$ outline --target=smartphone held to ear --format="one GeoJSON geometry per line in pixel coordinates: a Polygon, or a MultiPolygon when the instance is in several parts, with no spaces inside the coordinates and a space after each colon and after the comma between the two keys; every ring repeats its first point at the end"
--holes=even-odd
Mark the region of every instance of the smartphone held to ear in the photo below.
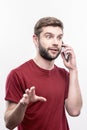
{"type": "Polygon", "coordinates": [[[66,61],[68,62],[69,60],[70,54],[66,54],[63,52],[62,52],[66,61]]]}
{"type": "Polygon", "coordinates": [[[62,45],[62,49],[61,52],[63,55],[66,61],[68,62],[70,58],[70,54],[69,53],[65,53],[64,51],[65,47],[66,46],[62,45]]]}

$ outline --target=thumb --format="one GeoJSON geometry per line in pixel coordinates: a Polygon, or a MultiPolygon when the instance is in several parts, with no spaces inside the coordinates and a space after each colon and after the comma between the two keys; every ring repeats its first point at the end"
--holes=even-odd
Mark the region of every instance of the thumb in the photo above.
{"type": "Polygon", "coordinates": [[[37,100],[41,101],[45,101],[43,102],[47,101],[47,99],[43,97],[39,96],[36,96],[37,100]]]}

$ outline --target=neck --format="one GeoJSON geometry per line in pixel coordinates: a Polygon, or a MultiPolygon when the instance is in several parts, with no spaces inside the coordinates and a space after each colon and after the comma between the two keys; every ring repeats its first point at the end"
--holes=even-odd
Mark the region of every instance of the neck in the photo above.
{"type": "Polygon", "coordinates": [[[40,67],[47,70],[50,70],[54,68],[54,60],[50,61],[47,60],[41,57],[37,57],[37,55],[34,59],[34,62],[40,67]]]}

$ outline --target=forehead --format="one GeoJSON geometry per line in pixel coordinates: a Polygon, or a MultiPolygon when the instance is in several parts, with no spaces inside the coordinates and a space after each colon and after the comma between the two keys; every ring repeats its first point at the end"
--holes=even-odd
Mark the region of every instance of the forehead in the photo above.
{"type": "Polygon", "coordinates": [[[49,33],[59,35],[59,34],[63,34],[63,31],[60,27],[56,26],[57,27],[51,26],[46,26],[48,27],[43,27],[42,30],[42,32],[40,33],[44,34],[49,33]]]}

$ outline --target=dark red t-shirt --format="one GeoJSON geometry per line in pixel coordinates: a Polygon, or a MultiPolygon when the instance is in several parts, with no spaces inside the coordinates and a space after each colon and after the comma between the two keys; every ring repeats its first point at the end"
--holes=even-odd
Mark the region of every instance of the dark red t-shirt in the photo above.
{"type": "Polygon", "coordinates": [[[68,72],[64,69],[60,68],[55,65],[53,70],[46,70],[41,68],[37,66],[33,60],[29,60],[29,61],[23,64],[10,72],[7,78],[6,85],[6,93],[5,100],[7,100],[18,103],[22,96],[25,92],[26,89],[32,87],[30,86],[35,86],[36,95],[45,97],[47,100],[46,102],[42,102],[40,101],[30,104],[29,105],[25,113],[25,115],[23,121],[18,126],[18,130],[69,130],[69,129],[66,117],[64,105],[65,99],[67,98],[68,92],[69,80],[69,76],[68,72]]]}

